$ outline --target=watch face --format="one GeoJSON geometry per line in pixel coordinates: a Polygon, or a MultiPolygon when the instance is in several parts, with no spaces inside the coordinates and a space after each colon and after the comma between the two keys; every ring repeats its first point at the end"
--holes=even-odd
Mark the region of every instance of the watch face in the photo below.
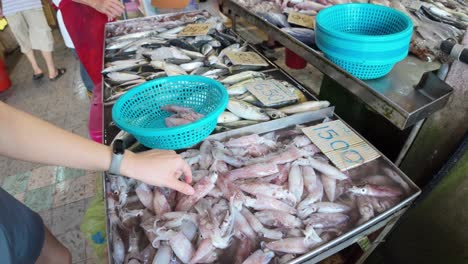
{"type": "Polygon", "coordinates": [[[116,140],[113,145],[113,153],[116,154],[123,154],[125,149],[124,144],[122,140],[116,140]]]}

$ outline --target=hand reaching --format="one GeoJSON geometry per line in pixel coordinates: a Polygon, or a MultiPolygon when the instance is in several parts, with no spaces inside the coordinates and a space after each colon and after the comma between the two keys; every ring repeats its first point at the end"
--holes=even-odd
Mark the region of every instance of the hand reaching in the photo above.
{"type": "Polygon", "coordinates": [[[102,13],[108,15],[109,19],[113,19],[119,16],[124,12],[125,8],[123,4],[118,0],[95,0],[94,3],[93,8],[102,13]]]}
{"type": "Polygon", "coordinates": [[[187,163],[178,155],[174,151],[164,150],[152,150],[136,154],[129,151],[125,152],[121,167],[121,173],[126,176],[131,177],[151,185],[171,188],[188,195],[192,195],[194,193],[194,189],[188,184],[192,182],[192,176],[191,169],[187,163]],[[178,180],[184,174],[185,182],[178,180]]]}

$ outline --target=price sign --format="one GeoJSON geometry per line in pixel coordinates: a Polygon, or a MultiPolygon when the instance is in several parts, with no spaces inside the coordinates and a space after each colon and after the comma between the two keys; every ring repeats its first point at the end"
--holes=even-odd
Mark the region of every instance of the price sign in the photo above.
{"type": "Polygon", "coordinates": [[[256,53],[254,52],[227,52],[226,54],[231,62],[235,65],[242,65],[261,66],[268,66],[268,63],[261,57],[256,53]]]}
{"type": "Polygon", "coordinates": [[[288,16],[288,22],[294,24],[302,26],[309,28],[315,28],[315,18],[316,17],[303,14],[296,12],[290,12],[288,16]]]}
{"type": "Polygon", "coordinates": [[[285,85],[280,82],[276,80],[257,80],[259,81],[254,81],[246,84],[247,90],[253,94],[260,102],[266,106],[271,106],[283,102],[288,101],[292,101],[297,100],[297,97],[291,89],[288,89],[285,85]]]}
{"type": "Polygon", "coordinates": [[[188,25],[180,32],[178,34],[179,37],[188,36],[194,36],[207,35],[209,31],[213,26],[213,24],[207,23],[199,23],[197,24],[190,24],[188,25]]]}
{"type": "Polygon", "coordinates": [[[341,121],[339,120],[324,123],[303,129],[303,131],[320,150],[341,170],[347,170],[373,160],[381,156],[379,153],[365,142],[341,121]]]}

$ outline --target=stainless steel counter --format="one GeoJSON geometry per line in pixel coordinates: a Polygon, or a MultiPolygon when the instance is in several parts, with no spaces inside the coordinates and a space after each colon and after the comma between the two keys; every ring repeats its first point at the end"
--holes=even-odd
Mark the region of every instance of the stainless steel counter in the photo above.
{"type": "Polygon", "coordinates": [[[223,6],[225,14],[231,16],[234,30],[240,18],[257,27],[286,47],[302,57],[324,74],[337,82],[364,102],[372,109],[380,114],[401,130],[411,126],[440,109],[444,107],[453,91],[451,87],[441,80],[432,72],[440,67],[440,64],[423,62],[412,56],[397,64],[387,76],[375,80],[363,81],[358,79],[327,59],[319,52],[307,46],[260,17],[252,13],[247,9],[232,0],[225,0],[223,6]]]}

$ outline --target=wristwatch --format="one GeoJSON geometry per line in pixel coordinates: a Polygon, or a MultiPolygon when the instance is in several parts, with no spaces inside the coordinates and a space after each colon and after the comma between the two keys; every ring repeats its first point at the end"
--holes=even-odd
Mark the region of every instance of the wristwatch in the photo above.
{"type": "Polygon", "coordinates": [[[120,173],[120,169],[122,160],[124,156],[125,149],[124,142],[119,139],[114,141],[112,148],[112,154],[111,163],[108,171],[111,174],[119,175],[120,173]]]}

